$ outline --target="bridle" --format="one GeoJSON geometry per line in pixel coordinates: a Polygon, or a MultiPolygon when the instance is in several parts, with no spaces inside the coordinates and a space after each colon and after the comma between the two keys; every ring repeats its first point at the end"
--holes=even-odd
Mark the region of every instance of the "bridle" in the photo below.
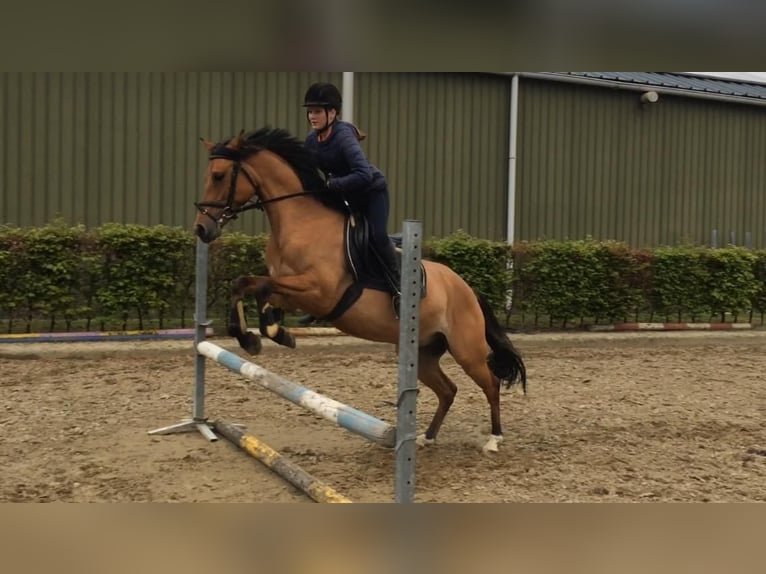
{"type": "MultiPolygon", "coordinates": [[[[297,197],[312,195],[319,193],[318,191],[303,191],[273,198],[264,200],[259,195],[260,187],[254,180],[251,175],[242,165],[242,153],[220,143],[211,150],[209,160],[225,159],[233,162],[230,186],[226,202],[215,201],[201,202],[195,202],[195,207],[204,215],[209,217],[218,224],[222,226],[229,221],[237,218],[240,213],[255,209],[263,211],[265,205],[297,197]],[[234,201],[238,177],[241,172],[253,187],[253,197],[240,207],[234,207],[234,201]],[[221,209],[220,215],[216,219],[207,208],[214,208],[221,209]]],[[[256,149],[253,153],[260,150],[256,149]]]]}

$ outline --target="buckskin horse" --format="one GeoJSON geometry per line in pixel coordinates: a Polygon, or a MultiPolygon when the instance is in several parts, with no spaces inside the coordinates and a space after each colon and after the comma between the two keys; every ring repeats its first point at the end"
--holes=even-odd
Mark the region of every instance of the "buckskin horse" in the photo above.
{"type": "MultiPolygon", "coordinates": [[[[225,224],[247,210],[258,209],[266,213],[271,231],[265,254],[268,276],[242,276],[232,283],[229,332],[250,355],[261,351],[261,337],[247,329],[242,301],[245,296],[254,296],[258,307],[261,334],[281,345],[295,348],[295,338],[278,321],[278,310],[300,310],[326,320],[341,331],[358,338],[398,345],[399,323],[390,293],[371,282],[364,283],[350,254],[349,223],[356,221],[334,194],[328,191],[311,152],[297,139],[283,129],[263,128],[216,144],[201,138],[209,153],[209,162],[194,227],[198,239],[208,243],[219,237],[225,224]]],[[[418,445],[432,444],[454,400],[458,388],[440,367],[440,358],[448,351],[471,379],[483,390],[490,407],[491,435],[482,450],[495,453],[502,438],[500,414],[500,387],[504,380],[507,388],[519,382],[526,393],[526,369],[522,358],[501,327],[484,296],[470,287],[460,276],[445,265],[424,259],[421,265],[427,279],[420,305],[418,379],[435,393],[439,404],[425,434],[418,435],[418,445]]],[[[364,265],[369,259],[362,254],[355,262],[364,265]]]]}

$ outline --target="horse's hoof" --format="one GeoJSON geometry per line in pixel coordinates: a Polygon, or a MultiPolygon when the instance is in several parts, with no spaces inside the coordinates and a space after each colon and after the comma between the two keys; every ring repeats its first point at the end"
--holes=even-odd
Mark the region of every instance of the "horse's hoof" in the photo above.
{"type": "Polygon", "coordinates": [[[289,348],[293,349],[297,347],[295,336],[292,334],[286,331],[285,333],[283,345],[289,348]]]}
{"type": "Polygon", "coordinates": [[[296,341],[294,336],[286,329],[280,326],[279,329],[275,335],[270,337],[274,342],[278,344],[292,349],[296,348],[296,341]]]}
{"type": "Polygon", "coordinates": [[[435,443],[435,439],[430,439],[426,438],[425,434],[420,434],[416,439],[416,444],[420,447],[425,447],[433,445],[435,443]]]}
{"type": "Polygon", "coordinates": [[[239,337],[239,341],[241,348],[251,355],[257,355],[261,352],[262,346],[261,338],[257,335],[251,332],[246,333],[246,334],[239,337]]]}
{"type": "Polygon", "coordinates": [[[499,451],[498,444],[503,441],[503,435],[490,435],[489,439],[482,449],[486,453],[491,453],[499,451]]]}

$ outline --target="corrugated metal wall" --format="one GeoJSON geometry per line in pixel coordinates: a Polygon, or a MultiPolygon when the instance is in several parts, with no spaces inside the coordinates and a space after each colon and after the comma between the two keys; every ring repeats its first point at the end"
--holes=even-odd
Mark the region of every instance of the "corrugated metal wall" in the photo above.
{"type": "MultiPolygon", "coordinates": [[[[244,127],[279,126],[303,137],[308,130],[300,103],[307,85],[321,78],[342,85],[342,73],[219,72],[133,73],[6,73],[0,74],[0,223],[41,226],[60,214],[69,222],[95,226],[109,221],[188,226],[194,216],[193,202],[200,196],[206,157],[198,136],[221,139],[244,127]]],[[[713,228],[725,242],[733,231],[739,244],[750,231],[755,246],[766,246],[763,216],[766,209],[766,108],[663,96],[657,104],[641,107],[639,93],[521,78],[516,228],[519,239],[596,237],[625,240],[634,245],[674,244],[683,241],[708,242],[713,228]]],[[[370,135],[362,147],[389,178],[392,201],[390,231],[398,230],[404,218],[423,219],[427,235],[443,236],[461,228],[474,235],[501,240],[505,233],[510,78],[491,74],[391,73],[356,73],[355,122],[370,135]]],[[[264,216],[253,212],[232,225],[247,232],[266,231],[264,216]]]]}
{"type": "MultiPolygon", "coordinates": [[[[42,225],[61,215],[68,222],[95,226],[108,222],[189,225],[194,215],[193,201],[200,196],[206,158],[198,136],[219,140],[238,131],[269,125],[285,128],[302,138],[308,130],[300,104],[306,87],[319,79],[342,85],[342,74],[227,72],[171,73],[4,73],[0,74],[0,187],[0,224],[42,225]]],[[[422,218],[428,235],[444,235],[461,228],[476,235],[502,240],[505,228],[507,164],[508,80],[487,74],[442,74],[358,73],[356,79],[356,123],[370,135],[363,145],[373,162],[388,174],[393,202],[389,230],[398,231],[404,218],[422,218]]],[[[233,223],[231,227],[249,232],[265,231],[265,217],[255,212],[233,223]]]]}
{"type": "Polygon", "coordinates": [[[754,247],[766,247],[766,231],[763,227],[766,202],[766,108],[663,95],[657,104],[641,106],[638,92],[524,79],[520,83],[519,138],[516,229],[519,239],[535,240],[541,238],[576,239],[590,235],[596,238],[624,240],[637,247],[688,242],[708,244],[714,228],[725,243],[734,231],[737,243],[744,243],[744,232],[751,232],[754,247]]]}
{"type": "Polygon", "coordinates": [[[503,241],[506,231],[508,132],[510,96],[510,83],[508,78],[485,74],[403,73],[358,73],[356,77],[355,122],[369,137],[362,144],[370,159],[387,174],[392,201],[392,209],[389,221],[390,231],[400,230],[403,219],[422,219],[426,236],[445,236],[461,228],[473,235],[503,241]]]}
{"type": "MultiPolygon", "coordinates": [[[[206,156],[198,137],[220,140],[240,130],[272,125],[302,136],[307,130],[301,103],[307,86],[318,79],[340,83],[342,74],[260,72],[98,73],[0,73],[0,222],[24,226],[45,224],[60,214],[68,222],[95,226],[108,222],[190,226],[195,213],[193,203],[201,195],[206,156]]],[[[252,233],[265,230],[263,215],[253,214],[232,224],[252,233]]]]}

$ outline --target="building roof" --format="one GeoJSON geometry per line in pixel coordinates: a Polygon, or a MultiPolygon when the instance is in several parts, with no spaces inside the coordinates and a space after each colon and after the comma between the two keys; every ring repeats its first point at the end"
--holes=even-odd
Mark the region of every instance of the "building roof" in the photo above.
{"type": "Polygon", "coordinates": [[[747,83],[766,84],[766,72],[682,72],[687,74],[699,76],[714,77],[730,80],[739,81],[747,83]]]}
{"type": "Polygon", "coordinates": [[[616,87],[653,89],[659,91],[681,95],[711,97],[750,103],[766,104],[766,84],[761,83],[707,76],[690,73],[671,72],[541,72],[522,74],[528,76],[554,80],[585,81],[607,84],[616,87]]]}

